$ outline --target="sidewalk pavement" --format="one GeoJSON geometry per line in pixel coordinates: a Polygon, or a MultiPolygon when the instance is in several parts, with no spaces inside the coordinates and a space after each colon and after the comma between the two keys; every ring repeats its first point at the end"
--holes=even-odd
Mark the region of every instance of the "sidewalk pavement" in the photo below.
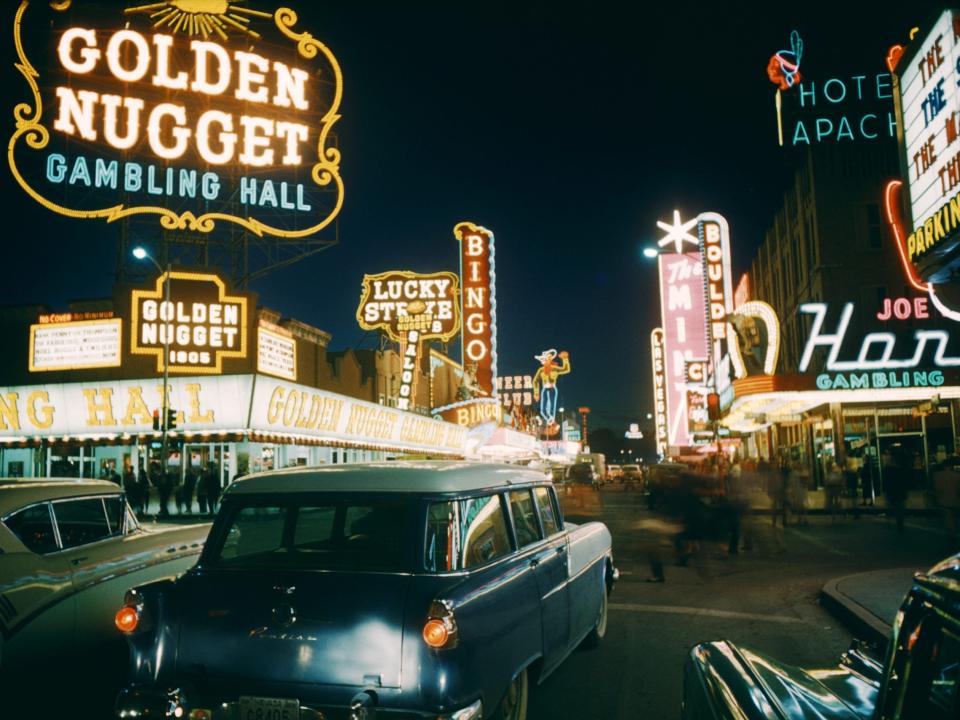
{"type": "Polygon", "coordinates": [[[846,625],[858,637],[885,647],[896,614],[912,583],[913,574],[926,568],[911,567],[882,570],[855,574],[834,579],[826,583],[820,593],[820,603],[846,625]]]}

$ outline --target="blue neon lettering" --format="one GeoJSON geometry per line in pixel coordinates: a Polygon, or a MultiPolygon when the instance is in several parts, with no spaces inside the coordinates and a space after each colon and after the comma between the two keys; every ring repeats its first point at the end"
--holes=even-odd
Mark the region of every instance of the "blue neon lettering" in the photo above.
{"type": "Polygon", "coordinates": [[[832,134],[833,128],[833,124],[831,120],[827,118],[816,118],[816,130],[817,142],[821,141],[823,137],[828,137],[832,134]],[[824,132],[824,127],[828,128],[824,132]]]}
{"type": "Polygon", "coordinates": [[[218,198],[220,187],[220,180],[218,175],[213,172],[207,172],[203,174],[201,181],[201,192],[204,199],[213,201],[218,198]]]}
{"type": "Polygon", "coordinates": [[[136,192],[140,190],[142,185],[142,168],[138,164],[132,163],[126,163],[124,170],[124,189],[128,192],[136,192]]]}
{"type": "Polygon", "coordinates": [[[95,162],[95,179],[94,183],[96,187],[109,187],[116,190],[118,179],[118,162],[114,160],[108,163],[98,157],[95,162]]]}
{"type": "Polygon", "coordinates": [[[871,113],[870,113],[863,116],[860,121],[860,132],[862,136],[868,139],[875,139],[878,133],[874,132],[871,134],[866,131],[865,124],[867,119],[871,119],[876,120],[876,115],[871,113]]]}
{"type": "Polygon", "coordinates": [[[797,121],[792,142],[793,146],[801,142],[810,145],[810,140],[805,128],[803,121],[797,121]]]}
{"type": "Polygon", "coordinates": [[[55,153],[51,153],[48,157],[46,169],[46,174],[48,181],[55,183],[62,183],[66,176],[66,158],[62,155],[55,153]]]}
{"type": "Polygon", "coordinates": [[[824,83],[823,90],[823,94],[827,100],[835,104],[840,102],[846,97],[846,88],[844,82],[836,78],[831,78],[824,83]],[[835,83],[841,87],[841,95],[837,98],[831,97],[829,88],[835,83]]]}
{"type": "Polygon", "coordinates": [[[69,180],[69,184],[75,184],[78,180],[88,187],[91,185],[91,177],[86,159],[82,156],[78,156],[75,161],[73,167],[69,180]]]}

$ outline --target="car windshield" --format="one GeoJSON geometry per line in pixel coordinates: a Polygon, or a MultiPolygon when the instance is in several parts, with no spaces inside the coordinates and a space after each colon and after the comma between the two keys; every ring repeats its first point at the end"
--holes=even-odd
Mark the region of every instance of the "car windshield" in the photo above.
{"type": "Polygon", "coordinates": [[[355,495],[351,497],[287,499],[270,502],[235,502],[224,509],[225,530],[216,534],[217,540],[208,557],[208,563],[221,567],[321,570],[405,571],[411,568],[411,553],[418,502],[410,498],[389,498],[355,495]]]}

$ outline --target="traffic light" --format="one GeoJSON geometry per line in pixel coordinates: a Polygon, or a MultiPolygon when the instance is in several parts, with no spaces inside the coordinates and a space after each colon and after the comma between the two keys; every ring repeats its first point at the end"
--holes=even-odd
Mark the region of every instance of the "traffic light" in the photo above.
{"type": "Polygon", "coordinates": [[[720,396],[716,393],[709,393],[707,396],[708,419],[712,421],[716,421],[720,419],[720,396]]]}
{"type": "Polygon", "coordinates": [[[171,430],[177,428],[177,411],[173,409],[167,408],[167,430],[171,430]]]}
{"type": "Polygon", "coordinates": [[[153,412],[153,429],[157,431],[161,430],[160,423],[160,412],[157,408],[153,412]]]}

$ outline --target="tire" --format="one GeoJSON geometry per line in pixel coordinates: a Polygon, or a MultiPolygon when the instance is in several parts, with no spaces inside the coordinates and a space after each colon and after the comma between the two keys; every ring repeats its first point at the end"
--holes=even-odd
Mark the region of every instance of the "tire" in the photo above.
{"type": "Polygon", "coordinates": [[[598,647],[606,633],[608,616],[608,595],[605,582],[601,587],[601,604],[596,621],[594,626],[582,642],[582,647],[590,649],[598,647]]]}
{"type": "Polygon", "coordinates": [[[493,716],[494,720],[526,720],[527,714],[528,696],[529,692],[527,670],[523,669],[511,682],[493,716]]]}

